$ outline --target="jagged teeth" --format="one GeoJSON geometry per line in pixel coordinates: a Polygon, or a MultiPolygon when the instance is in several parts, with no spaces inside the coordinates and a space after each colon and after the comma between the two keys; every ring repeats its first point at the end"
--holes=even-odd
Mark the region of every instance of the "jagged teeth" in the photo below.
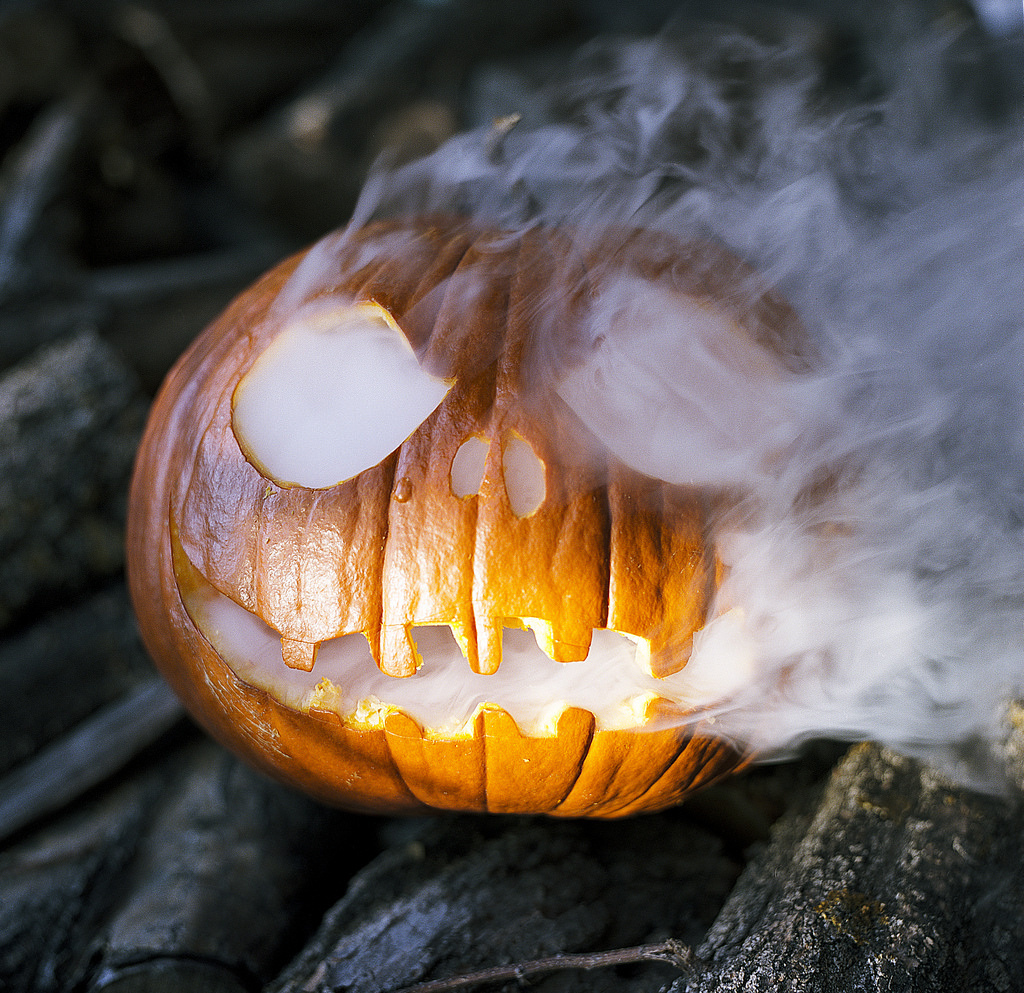
{"type": "Polygon", "coordinates": [[[492,675],[476,675],[465,662],[465,643],[445,625],[397,629],[422,659],[414,679],[392,678],[375,666],[368,641],[362,634],[350,634],[315,643],[286,638],[194,574],[180,587],[186,610],[220,656],[241,680],[266,691],[293,709],[328,708],[343,718],[356,717],[365,701],[379,700],[381,709],[399,708],[424,727],[437,728],[465,724],[482,705],[495,705],[508,712],[525,733],[542,733],[552,714],[574,706],[590,711],[604,728],[637,726],[651,699],[665,700],[688,709],[722,699],[738,685],[747,685],[756,662],[740,612],[731,611],[711,622],[695,640],[694,657],[684,671],[656,679],[638,663],[636,640],[608,630],[594,630],[592,650],[584,662],[554,663],[539,647],[532,631],[494,627],[501,640],[501,667],[492,675]],[[289,656],[304,663],[296,668],[282,663],[289,656]]]}

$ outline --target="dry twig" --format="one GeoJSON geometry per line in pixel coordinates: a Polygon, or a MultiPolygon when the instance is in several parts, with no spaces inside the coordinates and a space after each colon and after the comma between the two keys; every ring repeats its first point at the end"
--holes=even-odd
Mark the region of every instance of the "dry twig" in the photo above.
{"type": "Polygon", "coordinates": [[[569,969],[587,970],[645,962],[663,962],[674,966],[684,972],[691,972],[695,962],[691,947],[673,938],[662,942],[596,953],[562,954],[525,962],[493,967],[444,979],[423,982],[401,989],[395,993],[443,993],[488,984],[520,979],[527,976],[569,969]]]}

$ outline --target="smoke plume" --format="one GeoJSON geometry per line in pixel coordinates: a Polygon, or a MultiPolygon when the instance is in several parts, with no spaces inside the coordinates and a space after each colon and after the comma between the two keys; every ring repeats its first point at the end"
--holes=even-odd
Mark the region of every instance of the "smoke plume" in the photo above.
{"type": "MultiPolygon", "coordinates": [[[[429,157],[394,170],[382,165],[365,190],[355,221],[403,212],[466,211],[513,231],[548,223],[579,230],[637,227],[718,241],[749,263],[796,308],[818,354],[814,370],[758,392],[738,383],[724,406],[701,412],[685,370],[699,366],[701,382],[720,378],[727,394],[730,360],[680,341],[668,312],[594,327],[601,346],[590,384],[563,385],[563,396],[613,451],[627,454],[636,468],[675,482],[735,487],[748,495],[715,523],[715,544],[729,571],[715,611],[733,619],[726,632],[709,629],[694,658],[738,653],[751,660],[748,678],[712,704],[720,731],[769,754],[782,755],[812,736],[865,737],[955,764],[981,743],[996,742],[1005,701],[1024,690],[1024,150],[1020,100],[986,47],[994,45],[967,21],[904,21],[899,5],[888,19],[855,32],[794,18],[715,26],[681,25],[655,41],[620,39],[585,47],[564,71],[502,87],[486,76],[475,80],[479,104],[492,114],[515,115],[464,133],[429,157]],[[629,410],[649,412],[641,431],[629,410]]],[[[602,298],[605,317],[633,298],[629,285],[602,298]]]]}

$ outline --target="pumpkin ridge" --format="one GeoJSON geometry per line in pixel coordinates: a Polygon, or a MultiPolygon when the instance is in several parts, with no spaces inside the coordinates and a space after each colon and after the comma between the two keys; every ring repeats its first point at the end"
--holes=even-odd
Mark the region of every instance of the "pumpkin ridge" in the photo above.
{"type": "MultiPolygon", "coordinates": [[[[460,278],[464,267],[471,272],[474,265],[479,265],[479,255],[486,251],[489,240],[483,230],[466,230],[459,228],[451,238],[463,241],[462,249],[446,276],[439,280],[434,289],[444,284],[443,294],[429,336],[422,347],[422,355],[429,359],[443,344],[443,333],[439,325],[449,294],[460,278]]],[[[480,502],[478,493],[471,496],[465,525],[468,530],[468,540],[462,544],[464,558],[460,565],[463,572],[472,576],[478,532],[480,502]]],[[[476,603],[470,595],[464,631],[466,661],[474,671],[479,666],[479,643],[477,637],[476,603]]],[[[481,370],[467,369],[449,370],[468,382],[477,380],[500,361],[496,357],[481,370]]],[[[506,287],[502,293],[502,310],[496,326],[503,328],[507,326],[509,295],[506,287]]],[[[488,411],[493,412],[497,388],[497,377],[492,375],[488,411]]],[[[499,352],[505,348],[505,336],[502,332],[499,352]]],[[[515,249],[518,256],[519,245],[515,249]]]]}
{"type": "MultiPolygon", "coordinates": [[[[216,423],[211,423],[200,432],[195,447],[195,457],[189,459],[187,479],[180,479],[175,483],[168,496],[168,520],[171,528],[180,532],[180,526],[174,524],[175,515],[187,520],[186,514],[187,508],[203,504],[203,499],[201,493],[202,483],[197,484],[197,474],[201,464],[197,454],[202,451],[207,439],[220,428],[216,423]],[[176,494],[180,494],[180,498],[176,500],[176,494]]],[[[239,602],[240,598],[240,590],[226,589],[218,570],[212,569],[210,561],[201,561],[197,566],[215,589],[239,602]]],[[[190,526],[187,531],[193,531],[190,526]]]]}
{"type": "Polygon", "coordinates": [[[737,762],[735,756],[723,765],[721,743],[705,734],[694,733],[682,740],[679,752],[636,798],[616,809],[611,815],[615,817],[627,816],[638,811],[659,810],[678,802],[681,797],[702,789],[737,771],[750,761],[742,755],[737,762]],[[675,773],[678,767],[686,768],[687,772],[685,778],[675,773]],[[651,795],[660,791],[665,794],[659,799],[652,800],[651,795]]]}
{"type": "MultiPolygon", "coordinates": [[[[606,581],[603,616],[603,623],[606,628],[612,615],[612,581],[613,561],[611,555],[614,523],[613,519],[610,487],[612,483],[609,461],[606,456],[602,469],[604,484],[601,488],[601,498],[604,504],[603,510],[605,523],[604,538],[604,547],[607,552],[608,567],[606,573],[606,581]]],[[[634,634],[633,632],[622,632],[634,634]]]]}
{"type": "MultiPolygon", "coordinates": [[[[390,531],[390,508],[394,493],[395,479],[401,451],[407,442],[403,442],[396,451],[386,458],[381,464],[387,463],[386,471],[388,476],[386,487],[392,496],[388,503],[389,513],[384,515],[376,571],[377,576],[383,576],[385,557],[385,552],[390,531]]],[[[382,672],[384,625],[384,597],[378,597],[379,608],[375,619],[376,625],[375,637],[367,639],[375,663],[382,672]]],[[[383,480],[381,486],[385,485],[383,480]]]]}
{"type": "MultiPolygon", "coordinates": [[[[501,386],[502,368],[507,362],[507,355],[510,346],[508,330],[513,298],[513,284],[522,264],[523,252],[521,244],[516,244],[513,250],[515,258],[510,260],[510,272],[501,277],[503,285],[501,312],[499,325],[502,329],[498,354],[484,369],[494,369],[494,375],[490,377],[490,403],[488,408],[486,429],[492,452],[501,452],[501,419],[497,407],[501,386]]],[[[472,642],[476,666],[480,672],[480,644],[477,605],[489,603],[485,598],[477,598],[478,580],[476,569],[481,543],[486,537],[486,532],[481,532],[481,496],[479,492],[474,497],[471,540],[466,545],[469,556],[468,568],[471,576],[469,605],[472,625],[466,635],[472,642]]],[[[492,619],[502,623],[499,616],[492,619]]]]}
{"type": "MultiPolygon", "coordinates": [[[[664,759],[660,768],[656,773],[649,771],[647,777],[647,785],[634,796],[613,806],[603,802],[600,808],[602,817],[616,817],[623,816],[634,808],[647,809],[642,801],[678,762],[694,739],[680,731],[677,738],[675,749],[669,753],[670,757],[664,759]]],[[[652,732],[640,732],[636,740],[631,743],[633,749],[643,748],[643,734],[652,732]]]]}
{"type": "Polygon", "coordinates": [[[575,770],[567,787],[556,803],[552,805],[551,809],[556,811],[572,792],[583,773],[586,762],[597,732],[596,716],[591,722],[587,739],[582,748],[575,770]]]}
{"type": "MultiPolygon", "coordinates": [[[[633,808],[648,809],[644,799],[650,796],[678,764],[683,764],[688,767],[692,765],[693,760],[690,754],[691,749],[699,749],[700,754],[703,753],[705,740],[697,736],[680,735],[679,748],[671,760],[666,763],[656,776],[651,777],[648,786],[629,802],[620,806],[613,812],[613,816],[624,816],[633,808]]],[[[685,787],[680,787],[681,792],[688,792],[692,781],[692,774],[687,778],[685,787]]],[[[680,786],[677,781],[673,786],[680,786]]]]}
{"type": "MultiPolygon", "coordinates": [[[[432,314],[429,333],[424,336],[416,333],[421,321],[413,319],[413,311],[441,289],[442,300],[449,284],[475,243],[469,232],[459,229],[444,236],[435,226],[425,230],[424,237],[434,239],[438,244],[434,260],[399,307],[395,307],[392,316],[400,328],[422,364],[430,352],[430,344],[435,336],[438,312],[432,314]]],[[[373,294],[373,300],[388,310],[387,301],[379,298],[380,294],[373,294]]]]}

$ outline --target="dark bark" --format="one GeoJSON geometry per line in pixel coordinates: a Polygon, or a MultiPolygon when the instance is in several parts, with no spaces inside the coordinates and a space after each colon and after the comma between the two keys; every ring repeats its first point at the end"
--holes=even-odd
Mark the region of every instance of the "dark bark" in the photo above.
{"type": "MultiPolygon", "coordinates": [[[[429,978],[440,978],[499,964],[521,962],[562,952],[595,951],[676,937],[684,941],[701,936],[729,888],[736,869],[715,840],[672,813],[629,822],[584,824],[537,820],[452,818],[426,822],[360,873],[303,952],[271,988],[274,992],[346,990],[350,993],[381,993],[429,978]]],[[[625,973],[611,969],[538,978],[532,988],[541,991],[654,990],[679,973],[669,965],[634,965],[625,973]]]]}
{"type": "Polygon", "coordinates": [[[112,351],[92,333],[84,333],[41,351],[5,374],[0,382],[0,627],[7,625],[33,603],[81,591],[97,581],[116,574],[123,564],[123,525],[127,485],[146,407],[134,376],[112,351]]]}
{"type": "Polygon", "coordinates": [[[119,582],[76,605],[52,611],[34,625],[0,643],[0,696],[6,703],[4,722],[0,722],[0,775],[7,772],[103,706],[153,676],[153,667],[141,644],[123,583],[119,582]]]}
{"type": "Polygon", "coordinates": [[[70,814],[0,855],[0,989],[38,993],[91,989],[143,990],[197,989],[220,990],[255,989],[270,979],[321,915],[328,895],[342,885],[352,863],[364,860],[371,821],[357,820],[349,837],[349,818],[328,811],[246,769],[210,742],[195,741],[170,748],[167,759],[138,772],[125,784],[75,805],[70,814]]]}
{"type": "Polygon", "coordinates": [[[125,695],[122,699],[105,707],[0,781],[0,842],[7,839],[35,821],[63,808],[124,767],[183,719],[184,710],[163,680],[153,677],[125,695]]]}
{"type": "Polygon", "coordinates": [[[210,744],[196,749],[189,764],[179,768],[137,847],[131,874],[104,929],[94,989],[105,989],[117,978],[119,989],[173,989],[181,970],[200,962],[215,967],[249,988],[267,982],[322,912],[324,895],[343,883],[352,861],[365,859],[365,833],[370,822],[329,811],[251,771],[210,744]]]}
{"type": "Polygon", "coordinates": [[[40,272],[31,272],[28,257],[32,239],[45,229],[40,223],[41,215],[65,177],[69,163],[94,108],[96,94],[84,88],[51,106],[38,119],[20,148],[0,206],[0,302],[6,302],[25,282],[49,284],[50,280],[40,272]]]}
{"type": "Polygon", "coordinates": [[[951,784],[917,762],[869,745],[855,747],[834,774],[816,808],[784,818],[766,850],[745,870],[705,943],[696,950],[699,963],[692,978],[673,985],[674,993],[869,991],[893,993],[945,993],[950,990],[1004,991],[1024,989],[1024,838],[1019,799],[983,795],[951,784]]]}
{"type": "Polygon", "coordinates": [[[147,823],[150,806],[156,802],[167,778],[167,769],[138,776],[115,791],[75,808],[74,812],[0,855],[0,987],[9,993],[67,993],[88,969],[93,945],[125,874],[131,871],[135,847],[147,823]]]}

